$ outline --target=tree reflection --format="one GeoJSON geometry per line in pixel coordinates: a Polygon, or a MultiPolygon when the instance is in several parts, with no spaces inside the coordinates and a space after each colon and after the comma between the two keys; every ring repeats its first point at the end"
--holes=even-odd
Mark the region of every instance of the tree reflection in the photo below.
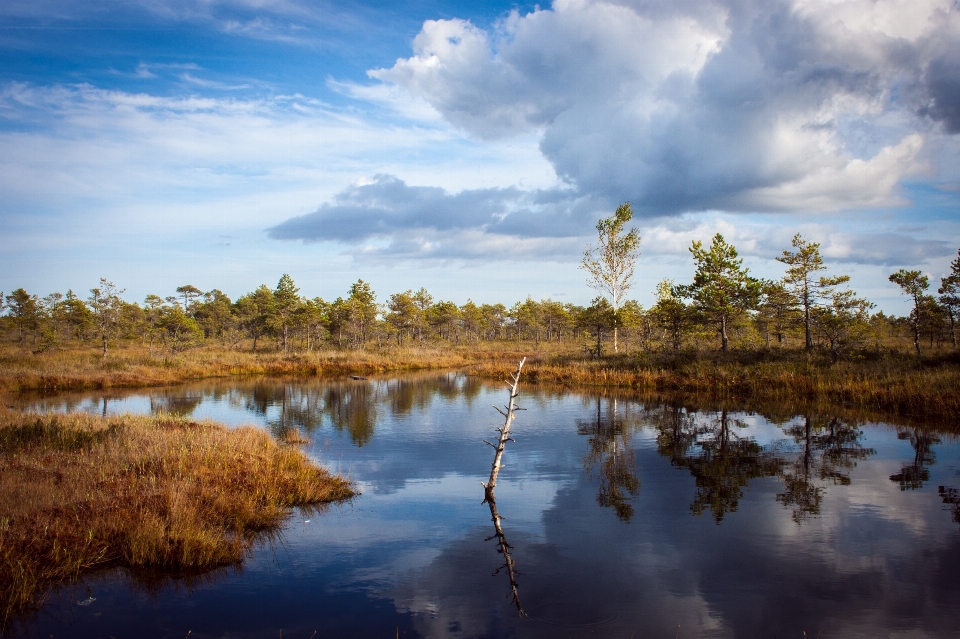
{"type": "Polygon", "coordinates": [[[787,507],[793,507],[792,519],[799,524],[809,515],[819,515],[824,489],[819,482],[826,481],[841,485],[850,485],[849,470],[855,467],[857,462],[875,453],[873,449],[864,448],[859,442],[862,432],[856,425],[847,424],[836,418],[827,419],[819,416],[806,415],[803,423],[784,428],[785,432],[800,446],[793,460],[785,459],[781,475],[786,491],[777,495],[777,500],[787,507]]]}
{"type": "Polygon", "coordinates": [[[941,441],[925,429],[917,428],[898,431],[898,440],[909,440],[915,452],[912,462],[903,466],[900,472],[889,477],[891,481],[898,482],[902,491],[909,490],[915,490],[921,488],[924,482],[929,481],[929,469],[926,467],[935,463],[935,454],[932,450],[932,445],[941,441]]]}
{"type": "Polygon", "coordinates": [[[276,437],[286,440],[295,432],[299,433],[300,429],[311,432],[321,426],[323,417],[323,400],[317,389],[308,387],[295,383],[276,383],[262,382],[254,385],[250,392],[244,394],[243,399],[244,408],[264,416],[271,431],[276,437]]]}
{"type": "Polygon", "coordinates": [[[295,432],[303,430],[309,433],[321,428],[326,418],[337,431],[346,431],[357,446],[362,446],[370,441],[379,416],[378,405],[380,399],[379,382],[340,380],[312,386],[294,382],[286,383],[261,382],[256,384],[242,396],[242,404],[245,409],[263,416],[272,433],[280,439],[286,439],[295,432]]]}
{"type": "Polygon", "coordinates": [[[596,398],[596,418],[590,421],[578,420],[578,433],[589,437],[587,454],[584,459],[584,465],[589,474],[596,467],[600,483],[597,500],[600,506],[612,508],[619,519],[628,523],[634,514],[634,508],[631,502],[639,493],[641,485],[636,473],[635,454],[628,442],[632,433],[631,425],[637,427],[635,420],[623,419],[618,414],[616,398],[608,400],[608,409],[605,417],[601,409],[601,397],[596,398]]]}
{"type": "Polygon", "coordinates": [[[938,493],[941,498],[944,505],[951,506],[952,516],[952,520],[956,523],[960,524],[960,492],[957,488],[946,486],[938,486],[938,493]]]}
{"type": "Polygon", "coordinates": [[[697,488],[691,511],[699,517],[708,507],[719,524],[726,514],[737,510],[744,489],[752,479],[779,475],[782,461],[768,452],[752,438],[741,438],[732,428],[746,427],[741,420],[731,419],[727,411],[723,409],[718,416],[697,429],[697,438],[694,447],[697,453],[686,458],[686,466],[695,478],[697,488]]]}
{"type": "Polygon", "coordinates": [[[358,447],[369,443],[385,410],[394,416],[406,416],[415,411],[426,412],[436,398],[475,397],[482,391],[482,383],[477,380],[453,375],[410,375],[396,380],[359,380],[347,379],[308,383],[297,381],[284,383],[258,382],[241,394],[238,403],[248,410],[263,416],[273,433],[280,439],[301,430],[312,432],[327,422],[339,432],[346,432],[358,447]]]}
{"type": "Polygon", "coordinates": [[[712,418],[704,421],[674,409],[657,422],[658,436],[657,441],[660,454],[670,459],[672,465],[688,469],[695,479],[696,491],[691,510],[693,514],[699,516],[709,509],[718,525],[726,514],[737,510],[744,489],[752,479],[779,475],[783,461],[752,439],[741,437],[732,429],[746,427],[742,420],[732,419],[725,409],[712,418]]]}
{"type": "Polygon", "coordinates": [[[202,393],[167,393],[150,396],[150,410],[151,414],[164,413],[185,417],[190,416],[203,401],[204,398],[202,393]]]}
{"type": "Polygon", "coordinates": [[[334,428],[340,432],[347,431],[355,445],[361,447],[368,443],[374,432],[375,426],[379,419],[379,410],[378,401],[380,397],[376,383],[341,382],[328,384],[325,388],[324,404],[325,412],[334,428]]]}
{"type": "Polygon", "coordinates": [[[648,412],[648,418],[657,431],[658,454],[668,458],[673,466],[688,469],[695,479],[696,493],[691,508],[692,513],[699,516],[709,508],[718,524],[729,513],[737,510],[743,491],[754,478],[779,477],[785,490],[777,495],[777,501],[793,510],[792,517],[799,525],[807,516],[820,514],[826,482],[843,485],[850,484],[849,469],[876,451],[861,446],[862,430],[837,418],[808,415],[803,422],[783,427],[785,433],[792,438],[794,446],[779,444],[764,447],[751,437],[742,437],[736,432],[747,425],[741,420],[732,418],[725,409],[705,420],[697,414],[676,407],[662,406],[648,412]]]}
{"type": "Polygon", "coordinates": [[[503,556],[504,563],[493,572],[494,577],[505,569],[509,580],[511,599],[521,617],[526,616],[519,597],[519,585],[517,581],[517,573],[515,562],[511,553],[513,547],[508,543],[501,524],[502,517],[498,513],[494,491],[489,489],[486,493],[485,501],[489,506],[492,520],[494,523],[495,533],[483,541],[497,540],[497,552],[503,556]]]}

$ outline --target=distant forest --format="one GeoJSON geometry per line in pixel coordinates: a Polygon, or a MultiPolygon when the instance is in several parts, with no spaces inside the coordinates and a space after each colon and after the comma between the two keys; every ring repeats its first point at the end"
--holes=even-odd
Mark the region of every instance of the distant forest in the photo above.
{"type": "Polygon", "coordinates": [[[836,359],[859,349],[901,344],[917,350],[956,346],[956,322],[960,306],[960,251],[949,276],[942,279],[935,295],[927,278],[918,271],[901,270],[889,276],[913,303],[909,317],[886,316],[849,287],[847,275],[826,275],[818,245],[798,236],[778,260],[785,265],[785,275],[777,281],[752,279],[733,246],[717,234],[709,247],[695,241],[691,249],[696,268],[694,282],[680,284],[665,279],[657,285],[655,304],[647,309],[622,295],[631,286],[620,272],[619,298],[603,286],[624,264],[599,262],[590,282],[601,293],[587,306],[527,298],[510,305],[436,300],[425,288],[394,293],[382,300],[363,279],[351,285],[347,294],[332,301],[302,296],[292,277],[284,274],[274,288],[264,284],[234,300],[219,290],[203,291],[187,283],[167,296],[149,295],[140,303],[122,300],[123,289],[103,278],[84,298],[71,291],[40,296],[19,288],[0,298],[5,338],[35,352],[84,343],[95,344],[105,352],[119,343],[140,344],[152,350],[175,352],[202,345],[258,351],[308,352],[323,349],[356,349],[419,345],[465,345],[484,342],[534,343],[539,348],[555,346],[594,355],[698,349],[787,347],[828,350],[836,359]]]}

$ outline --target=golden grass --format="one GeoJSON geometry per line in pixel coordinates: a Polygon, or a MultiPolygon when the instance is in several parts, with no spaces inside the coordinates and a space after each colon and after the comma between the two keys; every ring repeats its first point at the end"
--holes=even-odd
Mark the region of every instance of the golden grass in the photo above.
{"type": "Polygon", "coordinates": [[[279,526],[292,507],[348,498],[353,494],[347,481],[315,465],[297,448],[280,444],[263,431],[248,427],[231,430],[217,423],[164,416],[120,416],[104,418],[81,413],[58,415],[0,411],[0,621],[33,605],[45,587],[98,565],[185,570],[199,570],[241,562],[257,537],[279,526]]]}
{"type": "MultiPolygon", "coordinates": [[[[906,355],[894,354],[833,364],[795,352],[767,354],[748,353],[737,355],[689,354],[678,356],[626,356],[601,359],[578,359],[559,356],[532,358],[525,367],[524,374],[528,382],[547,382],[579,387],[588,386],[629,388],[639,391],[758,401],[805,401],[893,412],[905,415],[955,418],[960,412],[960,367],[953,356],[919,359],[906,355]]],[[[479,376],[506,380],[515,362],[504,360],[478,363],[471,370],[479,376]]]]}
{"type": "Polygon", "coordinates": [[[331,376],[461,368],[483,377],[504,378],[522,356],[529,357],[524,376],[530,381],[548,381],[573,386],[627,387],[644,391],[694,393],[740,399],[779,399],[794,398],[853,405],[913,415],[949,416],[960,414],[960,358],[954,351],[944,351],[922,358],[888,348],[871,353],[865,352],[834,364],[826,354],[786,349],[736,350],[724,356],[713,351],[619,355],[596,359],[584,354],[576,343],[518,343],[501,341],[398,348],[387,344],[382,350],[331,351],[295,354],[237,352],[214,347],[196,348],[174,356],[151,356],[147,349],[133,345],[115,349],[104,359],[97,349],[88,347],[32,354],[10,345],[0,346],[0,392],[55,391],[167,385],[201,379],[260,375],[283,376],[331,376]]]}
{"type": "Polygon", "coordinates": [[[151,354],[148,349],[137,346],[116,347],[104,358],[96,348],[82,347],[39,353],[25,352],[11,345],[0,346],[0,391],[15,393],[26,391],[53,391],[158,386],[209,378],[223,378],[256,375],[326,376],[453,368],[465,366],[486,355],[471,349],[407,348],[402,349],[388,348],[381,351],[325,351],[309,353],[285,354],[277,352],[255,353],[211,347],[196,348],[174,355],[151,354]]]}

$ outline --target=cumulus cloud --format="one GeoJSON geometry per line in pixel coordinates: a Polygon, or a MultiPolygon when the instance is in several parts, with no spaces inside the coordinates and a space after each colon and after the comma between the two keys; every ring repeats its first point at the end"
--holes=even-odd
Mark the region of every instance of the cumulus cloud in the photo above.
{"type": "Polygon", "coordinates": [[[297,239],[309,242],[339,242],[353,246],[354,255],[387,260],[418,259],[468,260],[492,259],[512,254],[515,259],[568,259],[572,248],[582,246],[582,233],[591,227],[594,207],[588,200],[560,190],[524,190],[515,187],[472,189],[451,193],[437,187],[411,186],[395,176],[381,174],[350,186],[312,213],[292,218],[268,230],[270,238],[287,240],[297,239]]]}
{"type": "MultiPolygon", "coordinates": [[[[454,194],[438,187],[410,186],[396,176],[381,174],[349,186],[313,212],[284,221],[268,230],[271,239],[340,244],[347,255],[368,264],[392,264],[400,262],[478,262],[495,260],[577,262],[586,244],[594,240],[594,226],[601,203],[566,189],[525,190],[514,187],[463,190],[454,194]]],[[[822,254],[832,262],[886,266],[914,264],[949,255],[956,249],[950,241],[931,237],[931,230],[925,226],[886,229],[850,227],[834,223],[809,224],[790,216],[749,218],[735,214],[713,211],[639,221],[644,259],[658,260],[679,256],[684,263],[689,260],[688,250],[694,240],[706,241],[719,232],[744,255],[768,261],[790,246],[792,236],[798,232],[822,245],[822,254]]]]}
{"type": "Polygon", "coordinates": [[[731,211],[831,211],[904,205],[898,189],[903,178],[928,169],[921,155],[928,137],[960,130],[960,63],[960,15],[952,0],[778,0],[716,0],[703,2],[556,0],[550,8],[521,15],[515,11],[489,31],[459,19],[427,21],[413,42],[413,56],[368,74],[425,100],[452,123],[483,139],[502,138],[533,130],[542,133],[541,150],[559,176],[582,193],[612,201],[631,200],[642,212],[664,214],[713,208],[731,211]]]}

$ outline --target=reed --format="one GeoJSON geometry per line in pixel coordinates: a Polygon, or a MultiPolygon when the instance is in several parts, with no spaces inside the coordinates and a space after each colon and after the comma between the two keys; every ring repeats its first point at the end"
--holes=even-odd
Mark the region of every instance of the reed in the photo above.
{"type": "Polygon", "coordinates": [[[166,416],[133,416],[99,417],[86,414],[37,414],[0,411],[0,620],[7,622],[17,613],[32,607],[46,587],[97,566],[119,565],[132,569],[161,569],[198,571],[241,562],[258,538],[278,528],[292,507],[348,498],[353,494],[347,481],[313,464],[298,448],[278,443],[263,431],[249,427],[230,430],[217,423],[166,416]]]}

